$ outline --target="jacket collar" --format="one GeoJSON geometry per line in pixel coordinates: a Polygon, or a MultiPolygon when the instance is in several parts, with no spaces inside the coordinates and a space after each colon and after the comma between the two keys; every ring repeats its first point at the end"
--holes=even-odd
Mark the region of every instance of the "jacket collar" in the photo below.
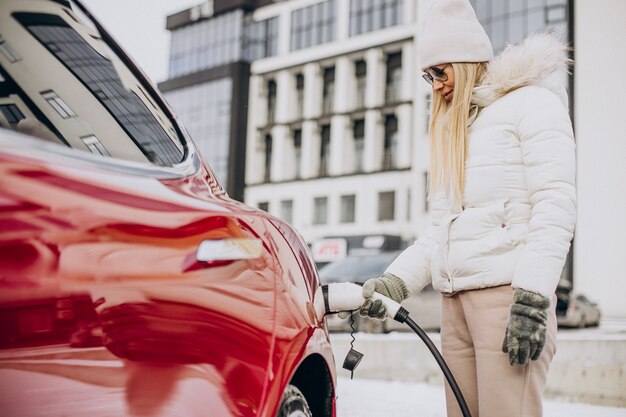
{"type": "MultiPolygon", "coordinates": [[[[522,87],[532,85],[544,87],[554,92],[567,108],[568,102],[565,87],[568,66],[573,62],[568,58],[568,46],[553,34],[544,32],[531,35],[518,44],[507,46],[501,53],[488,63],[486,73],[482,83],[474,89],[472,103],[480,108],[488,106],[508,93],[522,87]]],[[[475,119],[478,109],[469,112],[471,121],[475,119]]]]}

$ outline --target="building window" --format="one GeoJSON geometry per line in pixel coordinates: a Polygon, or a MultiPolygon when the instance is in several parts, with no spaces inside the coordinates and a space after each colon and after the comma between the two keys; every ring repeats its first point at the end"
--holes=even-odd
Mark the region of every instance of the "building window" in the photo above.
{"type": "Polygon", "coordinates": [[[402,66],[402,59],[401,52],[400,52],[387,55],[386,74],[385,99],[386,103],[394,103],[400,100],[401,94],[402,66]]]}
{"type": "Polygon", "coordinates": [[[297,74],[295,78],[296,78],[296,109],[295,119],[299,120],[303,118],[304,100],[304,78],[303,74],[297,74]]]}
{"type": "Polygon", "coordinates": [[[20,120],[26,118],[16,105],[12,104],[6,104],[4,105],[0,105],[0,111],[9,124],[12,129],[16,129],[16,127],[20,120]]]}
{"type": "Polygon", "coordinates": [[[497,53],[510,43],[514,44],[519,42],[530,33],[549,28],[555,31],[557,35],[567,37],[567,10],[568,0],[528,0],[523,2],[518,0],[470,0],[478,18],[490,38],[495,53],[497,53]]]}
{"type": "Polygon", "coordinates": [[[106,149],[102,144],[97,138],[97,137],[93,135],[88,135],[90,136],[81,137],[81,139],[88,149],[92,153],[105,156],[110,156],[109,152],[106,149]]]}
{"type": "Polygon", "coordinates": [[[284,221],[288,223],[292,223],[293,221],[293,200],[282,200],[280,203],[280,216],[284,221]]]}
{"type": "Polygon", "coordinates": [[[398,142],[398,137],[397,118],[393,115],[388,115],[385,119],[385,133],[384,140],[383,163],[383,170],[387,170],[396,168],[396,158],[398,142]]]}
{"type": "Polygon", "coordinates": [[[328,198],[326,197],[315,197],[314,200],[313,224],[320,225],[327,224],[327,220],[328,198]]]}
{"type": "Polygon", "coordinates": [[[269,212],[269,202],[265,201],[266,202],[260,202],[258,203],[258,207],[261,211],[262,210],[266,212],[269,212]]]}
{"type": "Polygon", "coordinates": [[[566,4],[555,4],[553,5],[547,6],[546,11],[546,22],[548,25],[552,25],[567,21],[567,15],[566,4]]]}
{"type": "Polygon", "coordinates": [[[356,97],[355,108],[360,109],[365,108],[366,82],[366,62],[363,60],[355,61],[356,92],[356,97]]]}
{"type": "Polygon", "coordinates": [[[329,0],[293,11],[291,15],[291,50],[297,50],[332,41],[335,39],[335,33],[336,11],[335,0],[329,0]]]}
{"type": "Polygon", "coordinates": [[[425,109],[424,116],[424,134],[428,134],[430,126],[430,116],[431,110],[432,98],[430,93],[427,93],[424,97],[424,105],[425,109]]]}
{"type": "Polygon", "coordinates": [[[323,103],[322,112],[324,114],[331,114],[333,110],[335,86],[335,67],[324,68],[323,80],[323,84],[322,105],[323,103]]]}
{"type": "Polygon", "coordinates": [[[275,119],[276,108],[277,92],[277,86],[275,80],[269,80],[267,84],[267,105],[268,125],[274,123],[275,119]]]}
{"type": "Polygon", "coordinates": [[[271,176],[272,154],[272,136],[268,133],[265,137],[265,149],[264,172],[264,182],[270,182],[271,176]]]}
{"type": "Polygon", "coordinates": [[[228,184],[228,164],[230,152],[231,115],[233,80],[229,77],[225,77],[181,88],[163,93],[172,107],[178,114],[182,123],[188,131],[192,138],[196,138],[196,145],[200,153],[211,167],[219,181],[223,184],[228,184]]]}
{"type": "Polygon", "coordinates": [[[402,6],[402,0],[381,0],[377,1],[365,0],[351,0],[350,9],[350,36],[353,36],[388,27],[397,25],[401,22],[402,6]]]}
{"type": "Polygon", "coordinates": [[[294,149],[294,154],[295,158],[294,162],[295,166],[295,178],[298,179],[300,178],[300,168],[302,157],[302,129],[295,129],[293,133],[294,149]]]}
{"type": "Polygon", "coordinates": [[[278,16],[260,21],[254,21],[250,19],[246,21],[244,32],[245,34],[243,42],[244,58],[247,62],[276,55],[278,47],[278,16]]]}
{"type": "Polygon", "coordinates": [[[378,193],[378,221],[391,221],[395,219],[395,191],[390,191],[388,192],[382,192],[378,193]]]}
{"type": "Polygon", "coordinates": [[[340,223],[355,223],[355,195],[342,195],[340,201],[340,223]]]}
{"type": "Polygon", "coordinates": [[[16,62],[21,59],[20,55],[12,48],[7,41],[1,38],[0,39],[0,51],[7,59],[10,63],[16,62]]]}
{"type": "Polygon", "coordinates": [[[362,118],[361,120],[355,120],[353,124],[354,153],[354,172],[358,173],[363,171],[364,146],[365,132],[365,122],[362,118]]]}
{"type": "Polygon", "coordinates": [[[330,156],[330,125],[324,125],[321,129],[320,157],[319,176],[322,177],[328,175],[328,168],[330,156]]]}
{"type": "Polygon", "coordinates": [[[70,108],[54,91],[48,90],[49,91],[42,92],[41,95],[63,119],[67,119],[76,116],[74,112],[70,108]]]}
{"type": "Polygon", "coordinates": [[[244,17],[243,10],[239,9],[231,12],[220,14],[174,30],[171,33],[170,57],[169,66],[169,77],[174,78],[206,69],[216,67],[241,60],[243,55],[243,46],[244,17]]]}

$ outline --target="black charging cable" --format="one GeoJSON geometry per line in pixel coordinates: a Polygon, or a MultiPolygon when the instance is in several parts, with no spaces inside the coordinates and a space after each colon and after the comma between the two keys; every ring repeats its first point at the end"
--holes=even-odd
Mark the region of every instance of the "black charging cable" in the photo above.
{"type": "Polygon", "coordinates": [[[453,375],[442,356],[432,341],[420,326],[419,326],[410,318],[407,310],[401,307],[394,319],[402,323],[406,323],[420,338],[424,343],[432,354],[443,373],[458,403],[464,417],[471,417],[471,414],[460,389],[453,375]]]}

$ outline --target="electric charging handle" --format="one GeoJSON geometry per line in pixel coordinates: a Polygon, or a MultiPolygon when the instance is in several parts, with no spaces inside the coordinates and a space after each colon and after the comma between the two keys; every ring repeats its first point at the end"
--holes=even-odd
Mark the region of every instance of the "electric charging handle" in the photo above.
{"type": "MultiPolygon", "coordinates": [[[[346,282],[344,283],[333,283],[322,286],[322,290],[324,298],[325,314],[331,314],[346,311],[353,311],[359,308],[365,301],[365,299],[362,294],[362,286],[352,283],[346,282]]],[[[373,300],[380,300],[384,305],[387,316],[402,323],[406,320],[408,313],[401,305],[392,299],[381,294],[375,292],[372,297],[373,300]]]]}

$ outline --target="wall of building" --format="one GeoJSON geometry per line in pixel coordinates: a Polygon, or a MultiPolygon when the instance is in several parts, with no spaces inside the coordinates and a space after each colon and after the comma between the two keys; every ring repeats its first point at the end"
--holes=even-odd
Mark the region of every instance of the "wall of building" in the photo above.
{"type": "Polygon", "coordinates": [[[626,304],[624,297],[626,286],[626,122],[623,102],[626,95],[626,78],[623,74],[626,67],[626,28],[623,21],[626,16],[626,2],[619,0],[580,1],[575,1],[575,112],[574,117],[577,142],[578,173],[577,178],[578,200],[578,220],[575,238],[574,259],[574,287],[599,303],[605,315],[626,317],[626,304]]]}
{"type": "Polygon", "coordinates": [[[292,50],[291,19],[296,11],[321,2],[307,0],[295,0],[256,9],[254,19],[266,19],[279,15],[278,55],[252,62],[248,114],[248,131],[245,202],[254,206],[267,206],[270,213],[284,218],[283,207],[293,201],[289,219],[309,243],[327,236],[381,234],[402,236],[404,240],[412,240],[417,235],[412,217],[416,215],[413,205],[412,163],[415,122],[413,109],[415,74],[414,52],[415,6],[413,1],[402,1],[403,12],[394,26],[356,35],[350,33],[350,2],[336,1],[335,36],[333,41],[301,49],[292,50]],[[390,115],[395,116],[398,125],[391,166],[384,166],[385,119],[390,115]],[[402,71],[393,98],[389,99],[386,83],[389,55],[400,53],[402,71]],[[378,221],[379,193],[394,191],[394,220],[378,221]],[[325,113],[323,103],[324,68],[334,67],[334,87],[332,111],[325,113]],[[321,128],[330,125],[329,155],[326,173],[320,173],[320,156],[321,128]],[[355,195],[355,220],[350,222],[341,222],[341,196],[355,195]],[[313,223],[315,197],[328,197],[328,218],[325,224],[313,223]],[[364,121],[363,157],[357,169],[354,135],[354,121],[364,121]],[[366,63],[366,86],[363,91],[363,103],[357,104],[357,82],[355,68],[357,60],[366,63]],[[276,101],[273,121],[268,119],[269,80],[276,83],[276,101]],[[295,129],[301,131],[301,159],[296,160],[294,144],[295,129]],[[268,135],[272,137],[271,167],[267,170],[265,141],[268,135]],[[303,102],[299,105],[295,78],[299,73],[303,78],[303,102]]]}
{"type": "Polygon", "coordinates": [[[293,224],[308,242],[330,236],[372,235],[381,234],[401,236],[405,240],[411,239],[415,234],[410,225],[410,177],[407,171],[391,171],[370,176],[362,175],[345,176],[340,178],[327,178],[308,181],[298,181],[279,184],[266,184],[246,188],[246,202],[257,207],[263,202],[268,203],[270,212],[282,218],[281,201],[293,200],[293,224]],[[379,192],[395,192],[394,220],[380,221],[378,217],[379,192]],[[340,222],[341,206],[341,196],[355,195],[355,211],[354,222],[340,222]],[[314,224],[314,199],[320,197],[328,197],[327,223],[323,224],[314,224]]]}

